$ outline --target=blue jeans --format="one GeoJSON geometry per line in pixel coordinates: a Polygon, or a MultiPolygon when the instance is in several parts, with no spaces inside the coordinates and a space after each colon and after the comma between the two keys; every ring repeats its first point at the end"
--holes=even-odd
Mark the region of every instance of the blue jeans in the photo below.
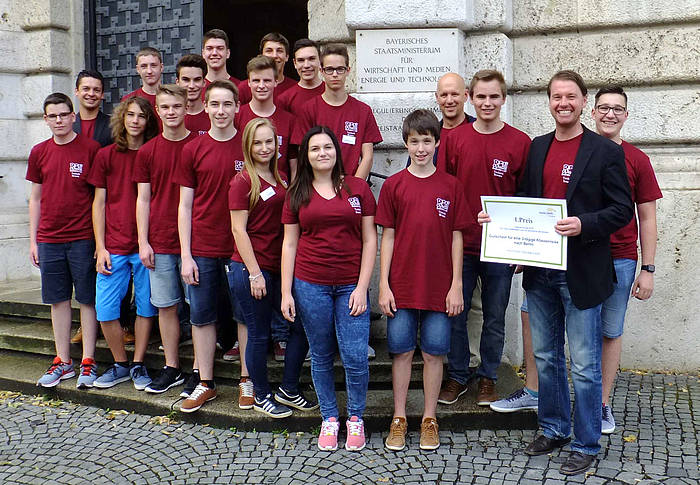
{"type": "Polygon", "coordinates": [[[601,316],[602,332],[605,337],[610,338],[618,338],[623,334],[624,322],[626,311],[630,298],[631,288],[635,278],[637,261],[630,259],[620,258],[614,260],[614,265],[617,278],[617,283],[615,283],[613,293],[602,303],[601,316]]]}
{"type": "Polygon", "coordinates": [[[583,310],[577,308],[572,302],[564,270],[535,269],[532,286],[527,293],[533,347],[539,379],[539,395],[538,420],[545,436],[552,438],[568,437],[571,433],[571,407],[564,349],[565,333],[568,338],[575,401],[574,424],[574,438],[570,449],[594,456],[600,449],[602,388],[601,357],[602,338],[600,314],[601,305],[583,310]]]}
{"type": "MultiPolygon", "coordinates": [[[[266,296],[259,300],[251,296],[249,274],[245,265],[232,260],[229,267],[229,279],[232,283],[231,291],[238,303],[245,324],[248,330],[248,343],[245,356],[247,366],[254,384],[255,394],[261,398],[271,393],[267,372],[267,351],[272,322],[275,314],[281,314],[280,275],[262,269],[266,287],[266,296]]],[[[299,379],[308,346],[302,323],[296,322],[290,326],[291,330],[285,355],[285,361],[282,386],[289,394],[297,394],[299,390],[299,379]]]]}
{"type": "Polygon", "coordinates": [[[503,350],[505,333],[505,313],[509,301],[512,277],[515,268],[510,265],[500,263],[480,262],[478,256],[464,254],[462,279],[463,283],[464,311],[452,318],[451,345],[448,357],[448,377],[464,385],[471,377],[469,370],[470,355],[467,328],[467,319],[473,292],[479,276],[482,283],[482,300],[483,324],[480,345],[481,364],[476,372],[478,376],[496,380],[503,350]]]}
{"type": "MultiPolygon", "coordinates": [[[[190,301],[190,316],[191,324],[195,326],[203,326],[211,324],[215,324],[218,320],[218,306],[220,302],[221,288],[225,283],[225,265],[230,261],[226,258],[216,258],[210,257],[194,256],[193,258],[199,270],[199,285],[187,285],[187,291],[190,301]]],[[[225,287],[226,293],[230,291],[225,287]]]]}
{"type": "Polygon", "coordinates": [[[368,351],[369,327],[369,308],[359,316],[349,316],[349,298],[356,285],[352,284],[338,286],[314,284],[294,278],[293,293],[297,310],[302,320],[310,346],[312,378],[319,402],[323,420],[339,416],[335,390],[333,363],[336,347],[336,342],[345,371],[348,416],[355,416],[362,418],[364,412],[369,379],[368,351]]]}
{"type": "Polygon", "coordinates": [[[420,322],[420,350],[431,355],[440,356],[445,355],[449,352],[450,344],[451,320],[445,312],[399,308],[394,313],[394,317],[387,317],[387,341],[389,353],[400,354],[415,350],[417,343],[418,326],[420,322]]]}

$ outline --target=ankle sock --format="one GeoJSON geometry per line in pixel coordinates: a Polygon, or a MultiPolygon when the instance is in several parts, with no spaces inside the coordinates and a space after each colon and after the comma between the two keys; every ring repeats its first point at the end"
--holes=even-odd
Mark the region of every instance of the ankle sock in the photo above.
{"type": "Polygon", "coordinates": [[[538,391],[534,391],[526,387],[525,388],[525,389],[532,397],[537,398],[538,398],[538,391]]]}

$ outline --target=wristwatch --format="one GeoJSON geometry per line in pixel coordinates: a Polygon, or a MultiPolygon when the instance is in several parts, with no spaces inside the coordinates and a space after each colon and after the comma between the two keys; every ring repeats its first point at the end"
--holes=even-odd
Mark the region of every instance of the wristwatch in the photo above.
{"type": "Polygon", "coordinates": [[[642,265],[641,268],[641,270],[646,271],[650,273],[654,273],[655,271],[655,266],[653,265],[642,265]]]}

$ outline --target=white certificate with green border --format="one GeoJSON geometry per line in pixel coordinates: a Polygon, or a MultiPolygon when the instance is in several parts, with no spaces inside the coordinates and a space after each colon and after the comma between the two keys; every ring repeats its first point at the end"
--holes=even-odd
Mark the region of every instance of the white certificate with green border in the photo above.
{"type": "Polygon", "coordinates": [[[481,196],[482,208],[491,217],[491,222],[484,224],[482,230],[480,261],[505,263],[563,270],[567,270],[567,237],[555,233],[555,224],[559,220],[567,217],[567,209],[566,200],[562,199],[492,196],[481,196]]]}

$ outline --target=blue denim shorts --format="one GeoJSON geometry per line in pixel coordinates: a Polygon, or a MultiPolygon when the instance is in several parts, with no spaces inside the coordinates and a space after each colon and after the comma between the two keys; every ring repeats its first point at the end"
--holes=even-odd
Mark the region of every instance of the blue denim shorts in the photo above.
{"type": "Polygon", "coordinates": [[[228,259],[224,258],[218,258],[194,256],[194,260],[197,265],[199,272],[199,285],[188,285],[188,294],[190,301],[190,319],[193,326],[203,326],[216,323],[218,319],[218,300],[222,284],[228,294],[229,290],[224,271],[224,265],[228,263],[228,259]]]}
{"type": "Polygon", "coordinates": [[[615,271],[617,276],[617,282],[614,286],[613,293],[602,303],[601,315],[602,333],[605,338],[618,338],[623,334],[624,322],[627,307],[630,297],[631,288],[635,278],[637,262],[636,260],[622,258],[614,260],[615,271]]]}
{"type": "Polygon", "coordinates": [[[416,349],[418,325],[420,321],[420,349],[430,355],[447,355],[450,349],[451,320],[445,312],[409,309],[399,309],[393,314],[396,316],[387,318],[387,331],[388,351],[393,354],[400,354],[416,349]]]}
{"type": "Polygon", "coordinates": [[[155,269],[149,271],[149,275],[151,291],[151,296],[150,300],[153,305],[158,308],[167,308],[182,302],[184,284],[181,275],[181,260],[180,255],[174,254],[155,254],[155,269]]]}
{"type": "Polygon", "coordinates": [[[101,322],[116,320],[120,317],[121,302],[127,291],[132,270],[134,277],[134,297],[138,316],[147,317],[154,317],[157,313],[157,309],[151,304],[150,299],[151,294],[150,289],[149,270],[141,263],[138,252],[130,255],[111,255],[112,275],[106,275],[98,273],[96,283],[96,304],[97,320],[101,322]]]}
{"type": "Polygon", "coordinates": [[[80,304],[95,305],[95,284],[96,280],[95,257],[95,241],[91,240],[81,240],[64,243],[38,243],[39,263],[41,275],[42,301],[46,304],[53,304],[63,302],[71,299],[75,286],[75,298],[80,304]]]}

